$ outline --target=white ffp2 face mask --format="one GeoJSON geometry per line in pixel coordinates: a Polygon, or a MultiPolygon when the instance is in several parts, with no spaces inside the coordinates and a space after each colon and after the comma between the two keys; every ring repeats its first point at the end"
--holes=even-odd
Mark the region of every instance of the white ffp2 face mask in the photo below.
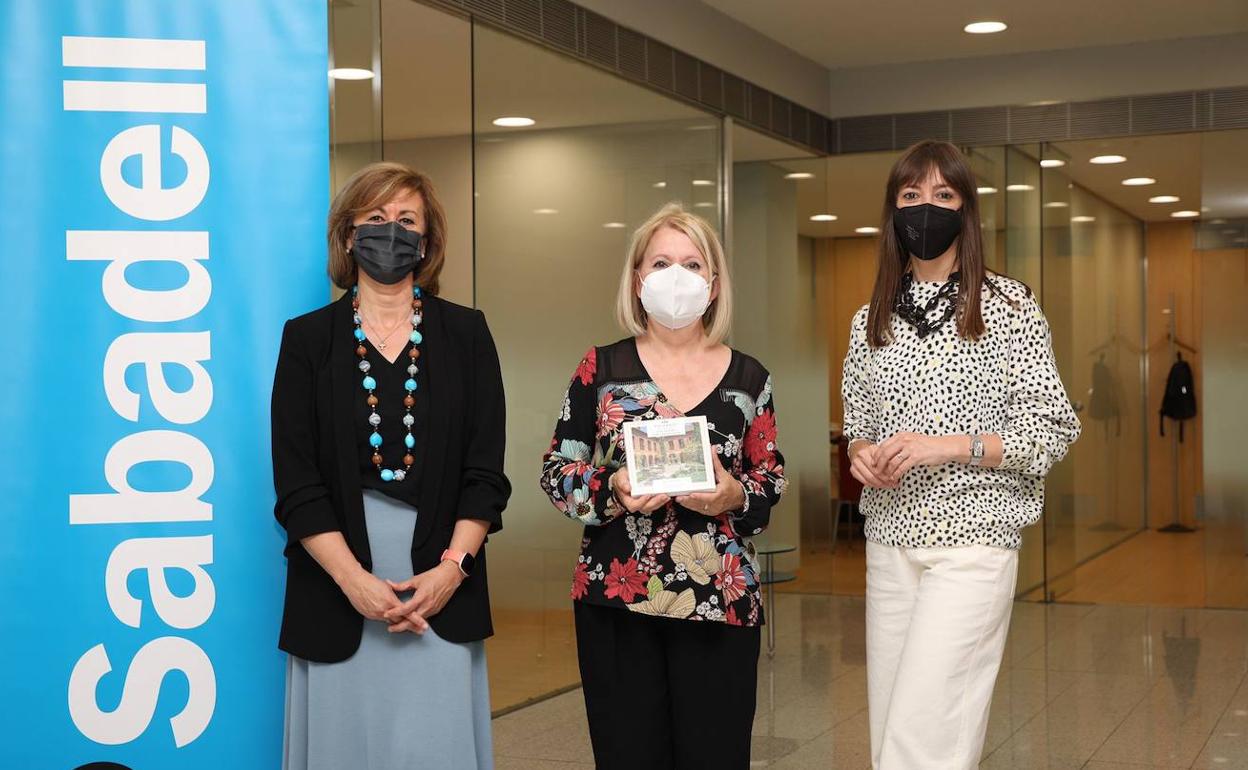
{"type": "Polygon", "coordinates": [[[711,288],[709,283],[699,275],[678,264],[651,273],[642,280],[641,301],[648,315],[656,321],[669,329],[677,330],[688,326],[702,317],[709,305],[711,288]]]}

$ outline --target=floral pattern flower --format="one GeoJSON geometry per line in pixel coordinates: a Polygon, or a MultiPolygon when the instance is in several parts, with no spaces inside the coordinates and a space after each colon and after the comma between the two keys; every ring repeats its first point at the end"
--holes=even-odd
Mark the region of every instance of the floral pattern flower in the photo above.
{"type": "Polygon", "coordinates": [[[645,596],[646,575],[640,571],[636,559],[629,558],[623,565],[616,559],[612,560],[609,573],[605,578],[604,582],[606,586],[604,593],[607,598],[618,598],[627,603],[632,603],[638,594],[645,596]]]}
{"type": "Polygon", "coordinates": [[[591,347],[582,359],[575,373],[575,377],[583,385],[589,385],[593,382],[597,367],[596,352],[596,347],[591,347]]]}
{"type": "Polygon", "coordinates": [[[572,599],[579,599],[584,598],[587,594],[590,580],[588,566],[585,562],[579,561],[575,569],[573,576],[573,584],[571,593],[572,599]]]}
{"type": "Polygon", "coordinates": [[[642,614],[679,619],[685,619],[694,613],[696,600],[693,589],[689,588],[679,592],[662,589],[662,581],[656,577],[652,577],[650,582],[649,599],[627,605],[628,610],[642,614]]]}
{"type": "Polygon", "coordinates": [[[763,410],[754,419],[744,440],[744,451],[746,456],[751,462],[756,464],[761,463],[769,459],[774,451],[777,431],[773,412],[769,410],[763,410]]]}
{"type": "Polygon", "coordinates": [[[745,572],[742,568],[741,559],[736,554],[726,553],[722,557],[721,567],[715,578],[715,587],[720,590],[726,603],[734,602],[744,595],[747,589],[745,572]]]}
{"type": "Polygon", "coordinates": [[[685,570],[693,581],[701,585],[707,585],[721,568],[721,556],[706,533],[701,533],[691,536],[686,532],[682,531],[676,534],[672,541],[670,553],[672,561],[678,565],[683,565],[685,570]]]}
{"type": "Polygon", "coordinates": [[[608,436],[619,428],[625,419],[626,413],[624,407],[615,401],[613,394],[608,391],[602,397],[598,409],[596,438],[601,438],[608,436]]]}
{"type": "Polygon", "coordinates": [[[617,504],[607,481],[625,462],[622,426],[630,421],[682,416],[645,371],[631,338],[604,348],[591,348],[582,358],[570,382],[542,468],[541,487],[559,511],[585,526],[580,557],[572,575],[571,593],[573,600],[628,609],[641,614],[754,627],[763,622],[760,589],[750,557],[749,538],[764,530],[785,486],[783,458],[778,449],[770,376],[758,361],[734,351],[729,369],[713,395],[689,413],[706,417],[715,451],[724,466],[746,489],[746,502],[742,509],[711,518],[672,503],[650,514],[630,513],[617,504]]]}

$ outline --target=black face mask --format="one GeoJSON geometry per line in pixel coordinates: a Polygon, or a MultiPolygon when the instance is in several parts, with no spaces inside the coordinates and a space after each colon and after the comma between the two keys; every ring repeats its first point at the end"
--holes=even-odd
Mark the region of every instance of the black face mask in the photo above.
{"type": "Polygon", "coordinates": [[[423,234],[408,230],[395,221],[382,224],[364,224],[356,227],[353,246],[351,252],[358,266],[374,280],[387,285],[397,283],[412,273],[424,255],[422,244],[423,234]]]}
{"type": "Polygon", "coordinates": [[[921,260],[931,260],[940,256],[954,243],[962,229],[962,212],[930,204],[920,204],[896,209],[893,216],[894,230],[902,246],[908,253],[921,260]]]}

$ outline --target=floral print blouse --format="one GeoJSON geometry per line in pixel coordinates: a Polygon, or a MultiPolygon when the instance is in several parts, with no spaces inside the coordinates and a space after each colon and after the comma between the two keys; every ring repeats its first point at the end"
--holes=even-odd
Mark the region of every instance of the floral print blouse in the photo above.
{"type": "Polygon", "coordinates": [[[770,511],[785,490],[784,460],[777,446],[771,376],[757,360],[734,349],[725,377],[701,403],[685,414],[672,407],[642,365],[633,337],[602,348],[590,348],[578,366],[565,396],[549,451],[544,457],[540,484],[558,510],[586,527],[573,577],[572,599],[644,614],[752,627],[763,624],[756,557],[749,539],[768,526],[770,511]],[[725,469],[743,485],[747,501],[741,510],[710,517],[672,502],[651,514],[631,514],[616,502],[607,481],[625,461],[622,426],[626,421],[701,415],[707,419],[713,447],[725,469]]]}

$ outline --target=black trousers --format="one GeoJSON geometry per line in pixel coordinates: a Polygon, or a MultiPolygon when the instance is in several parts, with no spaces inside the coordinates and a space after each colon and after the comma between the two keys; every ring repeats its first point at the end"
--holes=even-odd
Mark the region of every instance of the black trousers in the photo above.
{"type": "Polygon", "coordinates": [[[749,767],[751,732],[755,714],[760,628],[733,627],[723,623],[668,619],[636,614],[624,609],[592,605],[577,601],[574,605],[579,664],[595,761],[598,770],[735,770],[749,767]]]}

